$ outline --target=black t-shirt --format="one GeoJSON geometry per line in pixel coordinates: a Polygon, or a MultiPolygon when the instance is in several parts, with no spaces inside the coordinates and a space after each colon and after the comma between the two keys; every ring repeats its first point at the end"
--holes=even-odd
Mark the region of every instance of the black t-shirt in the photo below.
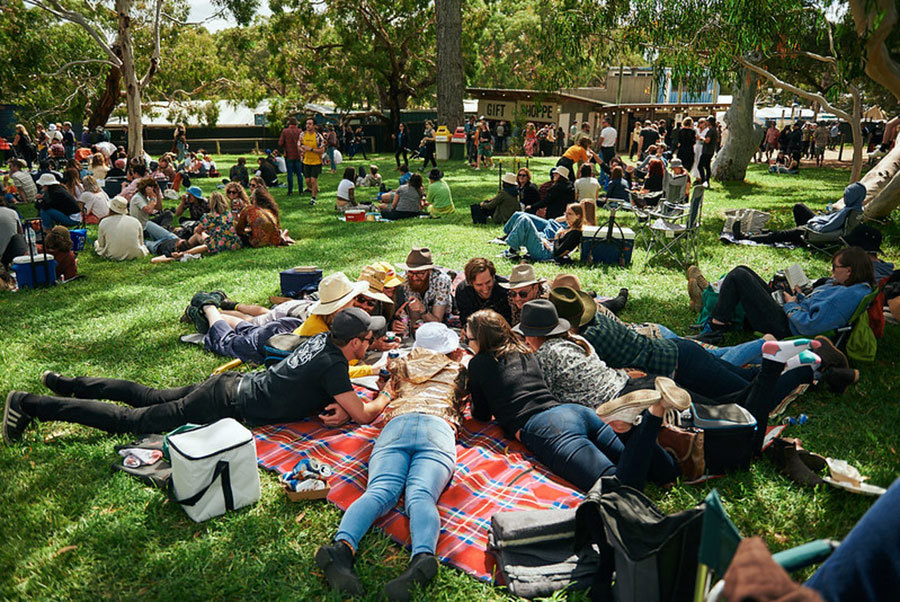
{"type": "Polygon", "coordinates": [[[519,189],[519,201],[527,207],[532,205],[540,200],[540,195],[537,187],[532,183],[530,182],[525,186],[519,189]]]}
{"type": "Polygon", "coordinates": [[[480,353],[471,360],[468,368],[472,415],[478,420],[487,421],[493,416],[508,438],[514,439],[516,434],[527,422],[534,415],[550,408],[560,405],[547,387],[539,364],[533,353],[524,354],[515,352],[498,359],[486,353],[480,353]]]}
{"type": "Polygon", "coordinates": [[[558,259],[568,252],[576,249],[580,243],[582,238],[582,231],[571,229],[562,236],[554,239],[553,242],[553,256],[558,259]]]}
{"type": "Polygon", "coordinates": [[[59,184],[55,184],[48,186],[42,204],[42,208],[47,209],[57,209],[66,216],[70,216],[81,211],[75,199],[63,185],[59,184]]]}
{"type": "Polygon", "coordinates": [[[167,239],[159,242],[156,248],[156,254],[160,256],[164,256],[171,257],[172,253],[176,250],[176,244],[182,239],[178,238],[173,238],[171,239],[167,239]]]}
{"type": "Polygon", "coordinates": [[[263,161],[260,165],[259,171],[262,178],[268,187],[278,184],[277,174],[273,165],[267,161],[263,161]]]}
{"type": "Polygon", "coordinates": [[[642,150],[645,150],[658,141],[659,137],[658,131],[651,128],[645,128],[641,131],[641,135],[643,138],[643,146],[642,150]]]}
{"type": "MultiPolygon", "coordinates": [[[[687,149],[693,152],[693,148],[696,141],[696,132],[691,128],[684,127],[679,130],[677,140],[679,150],[683,149],[687,149]]],[[[691,166],[686,166],[684,167],[690,169],[691,166]]]]}
{"type": "Polygon", "coordinates": [[[125,178],[126,176],[125,171],[117,167],[113,167],[108,171],[106,175],[106,179],[125,178]]]}
{"type": "Polygon", "coordinates": [[[504,317],[510,323],[512,318],[510,309],[508,290],[500,286],[500,282],[508,282],[504,276],[495,276],[495,282],[488,299],[481,298],[472,286],[466,282],[462,282],[456,287],[455,296],[461,324],[465,327],[468,317],[477,311],[483,309],[492,309],[504,317]]]}
{"type": "Polygon", "coordinates": [[[546,197],[541,201],[532,205],[533,210],[546,206],[546,219],[553,219],[564,214],[568,204],[575,202],[575,190],[573,184],[567,179],[563,178],[554,182],[547,193],[546,197]]]}
{"type": "Polygon", "coordinates": [[[335,396],[353,390],[349,377],[349,364],[342,352],[332,341],[330,333],[325,332],[311,337],[280,362],[267,370],[248,374],[242,378],[237,395],[237,401],[243,420],[251,426],[295,421],[318,414],[325,406],[333,402],[335,396]]]}

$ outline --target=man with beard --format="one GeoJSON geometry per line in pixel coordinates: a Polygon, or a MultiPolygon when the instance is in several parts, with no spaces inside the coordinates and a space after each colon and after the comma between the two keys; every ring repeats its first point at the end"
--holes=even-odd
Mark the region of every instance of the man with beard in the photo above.
{"type": "Polygon", "coordinates": [[[511,317],[509,302],[509,296],[503,286],[507,281],[506,277],[496,275],[496,269],[493,263],[489,259],[477,257],[469,260],[464,267],[465,282],[460,283],[455,290],[455,297],[461,324],[464,328],[469,316],[480,309],[492,309],[509,321],[511,317]]]}
{"type": "Polygon", "coordinates": [[[405,270],[407,281],[402,287],[406,297],[409,301],[407,307],[410,323],[413,327],[418,321],[429,322],[443,322],[449,314],[452,303],[451,292],[452,281],[449,277],[435,269],[430,249],[426,247],[413,247],[408,255],[405,263],[395,265],[401,270],[405,270]]]}
{"type": "Polygon", "coordinates": [[[514,267],[508,281],[499,283],[501,287],[508,289],[510,316],[509,323],[513,325],[518,323],[521,315],[522,307],[529,301],[546,297],[549,291],[545,280],[536,278],[533,265],[523,263],[514,267]]]}

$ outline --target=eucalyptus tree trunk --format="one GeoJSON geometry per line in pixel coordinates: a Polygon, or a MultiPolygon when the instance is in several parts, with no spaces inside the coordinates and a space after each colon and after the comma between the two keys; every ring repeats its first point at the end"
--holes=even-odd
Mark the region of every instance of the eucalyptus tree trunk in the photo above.
{"type": "Polygon", "coordinates": [[[864,213],[867,217],[880,218],[889,215],[900,203],[900,144],[896,143],[894,148],[880,160],[878,164],[867,173],[860,181],[867,189],[867,196],[864,206],[864,213]]]}
{"type": "Polygon", "coordinates": [[[437,117],[439,125],[446,125],[452,133],[458,125],[462,125],[464,120],[463,98],[464,94],[464,77],[461,44],[462,29],[461,22],[461,0],[435,0],[435,21],[437,52],[437,117]]]}
{"type": "Polygon", "coordinates": [[[122,65],[121,69],[126,97],[128,146],[127,150],[129,157],[143,157],[142,96],[142,86],[136,72],[131,26],[131,16],[132,0],[116,0],[118,39],[120,43],[122,65]]]}
{"type": "Polygon", "coordinates": [[[727,128],[727,136],[711,167],[714,179],[721,182],[736,181],[743,181],[749,164],[757,150],[763,133],[761,128],[755,124],[753,120],[757,86],[757,76],[744,68],[741,78],[740,85],[735,91],[731,105],[726,112],[723,120],[727,128]]]}

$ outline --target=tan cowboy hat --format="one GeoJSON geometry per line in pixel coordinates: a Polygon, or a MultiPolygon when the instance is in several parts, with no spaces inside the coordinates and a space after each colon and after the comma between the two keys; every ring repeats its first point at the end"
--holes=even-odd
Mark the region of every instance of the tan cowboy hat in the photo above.
{"type": "Polygon", "coordinates": [[[582,290],[581,282],[577,275],[568,273],[561,273],[556,276],[550,284],[550,288],[552,289],[565,286],[570,287],[578,291],[582,290]]]}
{"type": "Polygon", "coordinates": [[[386,288],[394,287],[402,284],[406,281],[402,276],[398,275],[393,266],[387,262],[382,261],[371,264],[371,267],[377,270],[383,271],[387,275],[383,285],[386,288]]]}
{"type": "Polygon", "coordinates": [[[536,276],[532,264],[519,264],[514,267],[510,276],[507,282],[498,282],[501,287],[509,289],[516,289],[520,288],[541,282],[536,276]]]}
{"type": "Polygon", "coordinates": [[[595,301],[588,294],[570,287],[562,286],[550,290],[549,298],[557,310],[559,317],[565,319],[579,327],[584,326],[592,320],[595,314],[597,309],[595,301]]]}
{"type": "Polygon", "coordinates": [[[562,179],[566,179],[570,176],[570,172],[568,168],[564,166],[557,166],[556,169],[556,173],[561,176],[562,179]]]}
{"type": "Polygon", "coordinates": [[[374,266],[369,265],[364,267],[358,279],[359,282],[366,282],[370,285],[368,291],[363,292],[363,294],[373,299],[387,303],[393,303],[393,300],[385,294],[383,292],[388,275],[384,270],[378,269],[374,266]]]}
{"type": "Polygon", "coordinates": [[[320,315],[329,315],[341,308],[359,294],[368,290],[369,282],[351,282],[343,272],[337,272],[322,279],[318,288],[319,300],[311,308],[311,314],[320,315]]]}
{"type": "Polygon", "coordinates": [[[516,174],[510,172],[506,172],[502,177],[502,181],[504,184],[515,185],[517,184],[517,179],[516,174]]]}
{"type": "Polygon", "coordinates": [[[435,268],[432,258],[431,252],[428,247],[413,247],[406,259],[406,263],[399,263],[395,265],[400,269],[407,271],[423,271],[435,268]]]}
{"type": "Polygon", "coordinates": [[[118,195],[109,200],[109,210],[114,213],[119,214],[123,214],[127,213],[128,209],[128,200],[121,196],[118,195]]]}

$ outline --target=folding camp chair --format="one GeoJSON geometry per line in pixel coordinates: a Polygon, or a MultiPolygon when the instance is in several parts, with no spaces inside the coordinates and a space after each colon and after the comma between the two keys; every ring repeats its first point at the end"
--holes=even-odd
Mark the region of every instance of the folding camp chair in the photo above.
{"type": "Polygon", "coordinates": [[[701,223],[703,197],[706,187],[698,186],[693,190],[689,204],[685,205],[666,202],[662,211],[647,211],[647,216],[655,219],[646,226],[648,236],[646,265],[658,256],[667,255],[671,257],[683,268],[698,258],[696,239],[701,223]]]}
{"type": "Polygon", "coordinates": [[[678,175],[673,175],[667,171],[665,175],[664,189],[664,198],[666,202],[677,205],[683,203],[685,197],[689,174],[685,173],[678,175]]]}
{"type": "Polygon", "coordinates": [[[123,187],[124,179],[118,178],[105,178],[103,189],[106,193],[109,198],[112,198],[120,193],[123,187]]]}
{"type": "Polygon", "coordinates": [[[844,221],[840,229],[822,233],[811,229],[806,226],[800,226],[806,245],[816,250],[825,253],[830,253],[837,248],[845,246],[844,237],[850,234],[850,232],[862,223],[863,211],[851,211],[844,221]]]}
{"type": "MultiPolygon", "coordinates": [[[[702,528],[694,594],[694,602],[699,602],[717,600],[724,588],[724,576],[742,538],[740,534],[725,512],[716,488],[706,496],[702,524],[702,528]],[[713,574],[720,580],[711,588],[713,574]]],[[[792,572],[823,561],[829,557],[840,543],[832,540],[821,539],[810,542],[794,548],[773,554],[773,559],[787,571],[792,572]]]]}

